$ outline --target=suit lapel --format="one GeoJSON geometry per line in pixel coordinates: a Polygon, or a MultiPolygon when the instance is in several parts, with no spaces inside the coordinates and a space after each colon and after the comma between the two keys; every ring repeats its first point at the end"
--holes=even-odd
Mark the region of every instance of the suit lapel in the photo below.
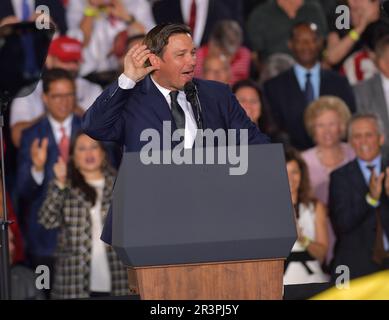
{"type": "Polygon", "coordinates": [[[352,161],[350,169],[350,174],[352,181],[352,187],[360,190],[361,194],[365,194],[368,192],[368,188],[369,189],[359,165],[357,159],[356,159],[352,161]]]}
{"type": "Polygon", "coordinates": [[[52,148],[58,151],[58,146],[55,139],[54,135],[53,130],[47,117],[44,120],[42,127],[42,138],[44,137],[48,137],[48,148],[50,149],[52,148]]]}
{"type": "Polygon", "coordinates": [[[151,108],[154,113],[161,122],[166,121],[171,121],[172,125],[172,129],[176,127],[173,120],[170,108],[165,98],[162,94],[154,84],[149,76],[147,76],[142,83],[141,91],[145,94],[143,98],[146,105],[151,108]]]}

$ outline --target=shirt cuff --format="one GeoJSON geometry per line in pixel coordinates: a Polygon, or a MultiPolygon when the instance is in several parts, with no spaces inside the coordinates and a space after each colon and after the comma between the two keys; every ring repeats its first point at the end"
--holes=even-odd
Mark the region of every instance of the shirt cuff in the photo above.
{"type": "Polygon", "coordinates": [[[44,178],[44,171],[39,172],[34,169],[34,166],[32,166],[31,169],[31,174],[34,180],[38,185],[42,185],[44,178]]]}
{"type": "Polygon", "coordinates": [[[118,80],[118,84],[120,88],[126,90],[134,88],[136,84],[136,82],[129,78],[123,73],[119,76],[118,80]]]}

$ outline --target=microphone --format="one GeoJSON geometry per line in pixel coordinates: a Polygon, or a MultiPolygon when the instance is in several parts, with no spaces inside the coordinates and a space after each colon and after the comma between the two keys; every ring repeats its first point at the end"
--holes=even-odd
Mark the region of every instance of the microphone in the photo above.
{"type": "Polygon", "coordinates": [[[185,84],[184,88],[184,92],[186,96],[187,101],[192,105],[193,110],[195,114],[196,122],[199,130],[203,128],[202,117],[202,110],[200,102],[198,96],[198,91],[196,85],[191,81],[185,84]]]}

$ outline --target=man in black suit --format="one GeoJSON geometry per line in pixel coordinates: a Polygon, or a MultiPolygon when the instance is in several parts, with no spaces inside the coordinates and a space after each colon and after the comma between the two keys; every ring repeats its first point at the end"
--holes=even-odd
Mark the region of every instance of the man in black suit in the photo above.
{"type": "Polygon", "coordinates": [[[154,2],[152,10],[156,24],[169,23],[184,23],[188,25],[192,28],[194,42],[198,46],[205,44],[208,40],[210,34],[216,22],[220,20],[229,19],[237,21],[243,29],[243,6],[241,1],[231,0],[194,0],[160,0],[154,2]],[[194,25],[191,25],[190,18],[194,1],[196,8],[194,18],[195,20],[194,25]]]}
{"type": "Polygon", "coordinates": [[[67,29],[67,25],[65,15],[65,10],[63,4],[61,0],[32,0],[34,1],[26,0],[19,1],[5,0],[0,0],[0,25],[11,23],[16,23],[21,21],[28,20],[32,19],[35,15],[35,10],[38,6],[43,5],[47,6],[50,11],[50,16],[57,27],[58,31],[62,34],[66,34],[67,29]],[[18,8],[17,4],[21,4],[18,8]]]}
{"type": "Polygon", "coordinates": [[[309,103],[321,96],[326,95],[331,95],[336,96],[344,100],[350,109],[351,113],[355,111],[355,101],[352,89],[349,84],[346,78],[332,71],[321,69],[319,58],[323,41],[320,35],[318,34],[316,25],[309,23],[299,23],[294,26],[292,30],[289,42],[289,46],[297,63],[292,68],[269,80],[264,85],[264,91],[269,103],[270,110],[276,122],[281,130],[288,134],[292,145],[301,150],[307,149],[313,146],[313,142],[306,132],[303,121],[304,116],[304,112],[309,103]]]}
{"type": "Polygon", "coordinates": [[[351,278],[358,277],[384,269],[389,269],[389,245],[388,241],[389,229],[389,168],[382,154],[381,148],[384,143],[384,135],[382,125],[378,117],[374,114],[361,114],[353,117],[349,125],[349,140],[357,156],[355,160],[336,170],[331,175],[330,186],[329,211],[331,220],[337,239],[334,251],[334,258],[332,264],[332,275],[335,280],[341,271],[337,270],[337,266],[345,266],[349,268],[351,278]]]}

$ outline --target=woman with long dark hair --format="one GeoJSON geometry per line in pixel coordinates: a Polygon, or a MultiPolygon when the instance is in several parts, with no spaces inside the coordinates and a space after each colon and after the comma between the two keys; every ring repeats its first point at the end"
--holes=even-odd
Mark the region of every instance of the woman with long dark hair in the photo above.
{"type": "Polygon", "coordinates": [[[285,265],[284,284],[293,284],[314,283],[327,282],[329,277],[321,270],[321,264],[324,260],[327,254],[328,244],[326,209],[324,205],[313,197],[310,185],[308,170],[304,161],[295,149],[289,148],[285,153],[288,177],[292,200],[295,210],[297,230],[298,237],[287,260],[285,265]]]}
{"type": "Polygon", "coordinates": [[[39,213],[39,222],[47,229],[60,228],[58,245],[56,251],[56,260],[52,298],[67,299],[84,298],[97,296],[128,295],[128,279],[125,267],[120,262],[112,248],[103,243],[100,239],[102,228],[111,200],[115,173],[106,160],[106,154],[101,143],[92,139],[85,134],[79,133],[75,138],[70,150],[70,157],[68,165],[60,157],[54,167],[55,179],[50,183],[45,201],[39,213]]]}

